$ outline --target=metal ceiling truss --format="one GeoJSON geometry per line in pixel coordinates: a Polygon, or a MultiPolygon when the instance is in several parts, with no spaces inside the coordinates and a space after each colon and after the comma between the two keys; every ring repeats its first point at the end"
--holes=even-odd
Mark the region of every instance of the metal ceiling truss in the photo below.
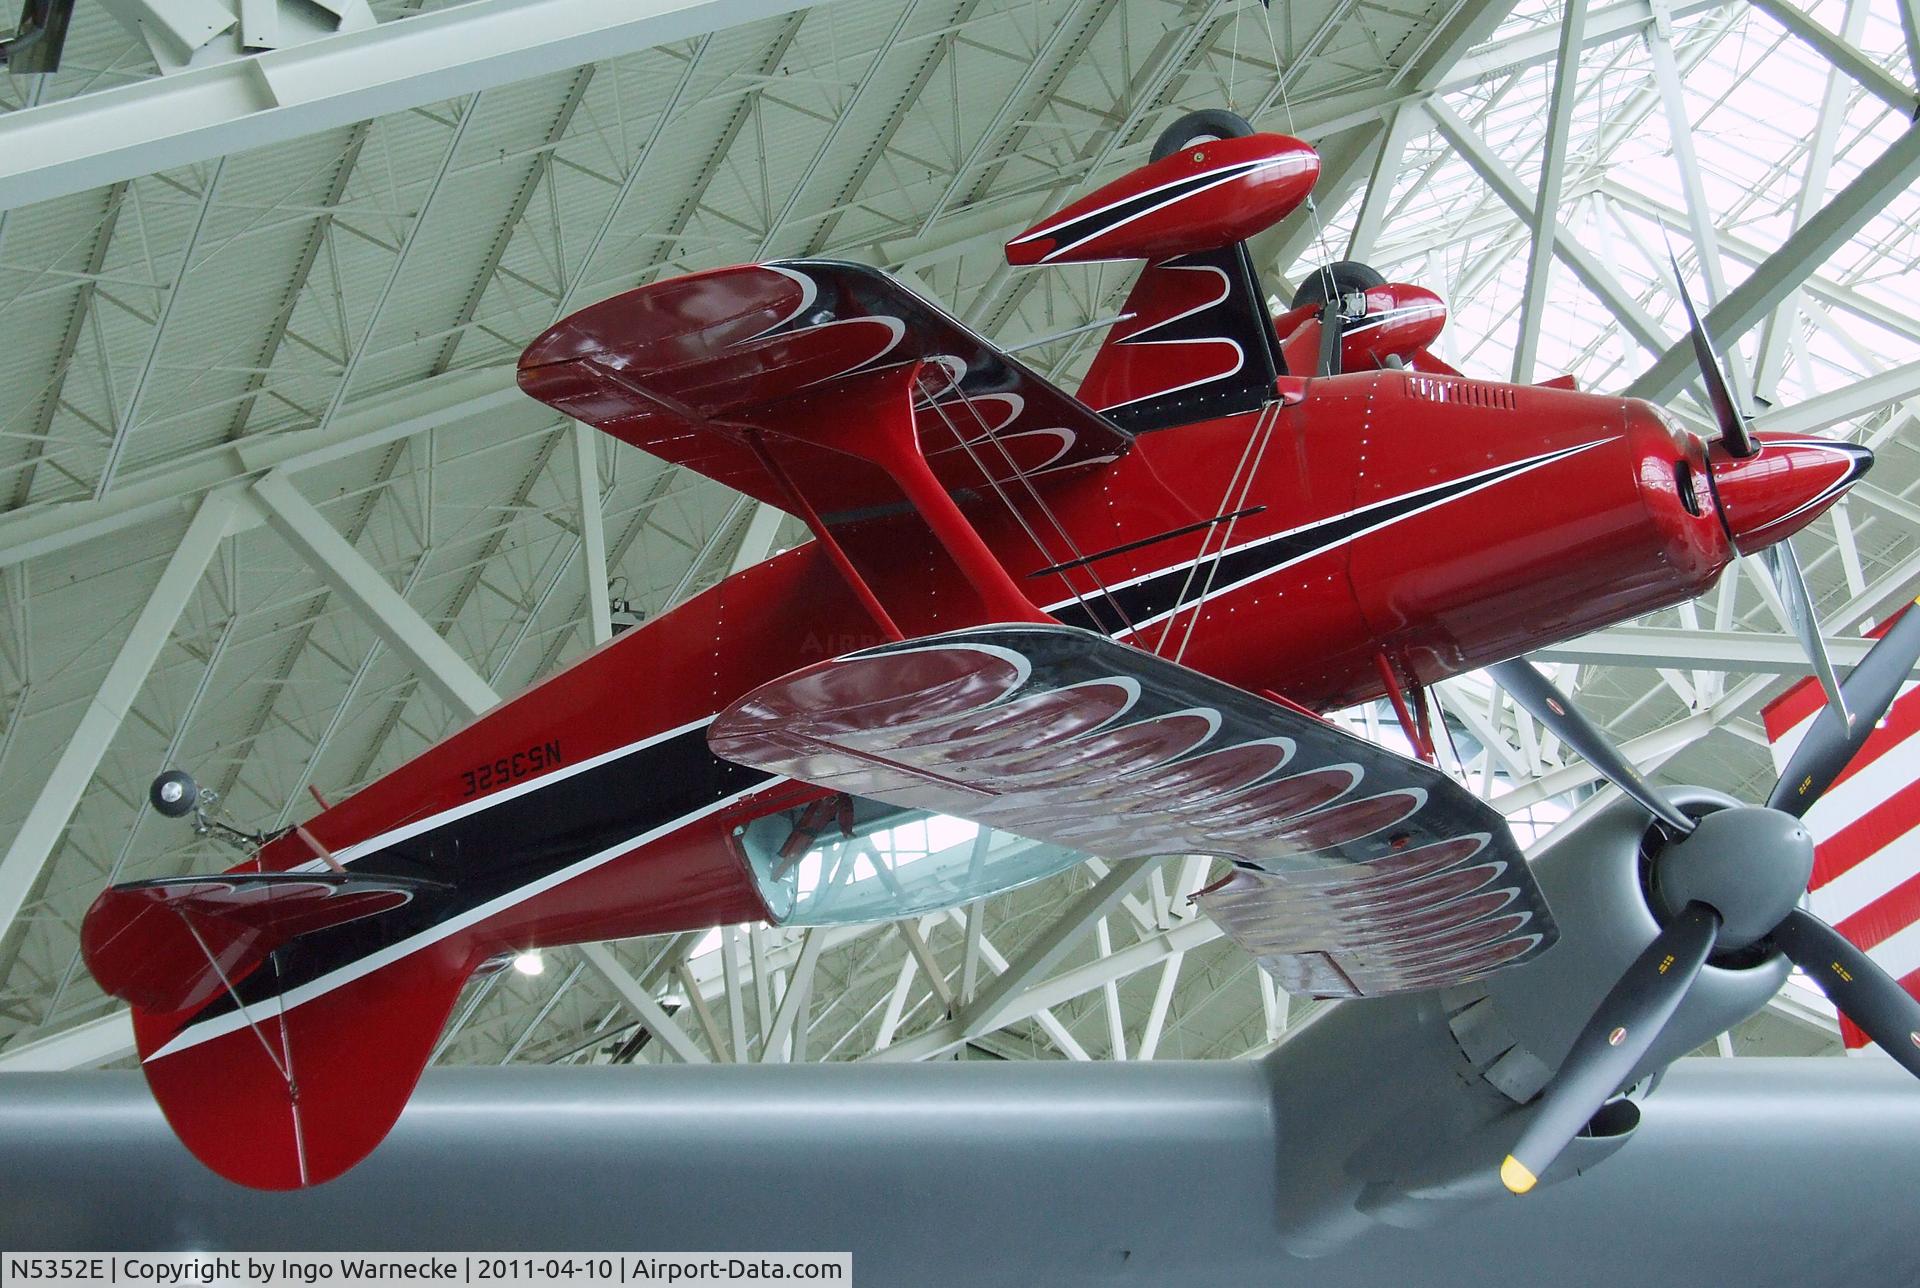
{"type": "MultiPolygon", "coordinates": [[[[1897,46],[1848,4],[1454,0],[1417,15],[1351,0],[1276,6],[1226,0],[850,0],[816,9],[788,0],[656,0],[615,10],[574,0],[470,0],[412,17],[378,4],[351,31],[242,56],[234,32],[216,32],[182,58],[155,58],[82,7],[60,76],[1,88],[0,207],[0,239],[0,301],[23,332],[1,416],[0,511],[0,766],[21,789],[0,871],[0,1068],[78,1067],[126,1057],[128,1025],[74,968],[77,918],[105,879],[226,865],[217,849],[146,818],[141,788],[161,763],[190,762],[251,823],[297,818],[309,785],[346,792],[631,620],[656,613],[795,538],[784,516],[551,417],[513,387],[511,360],[524,340],[583,303],[662,275],[766,254],[837,254],[885,264],[1069,381],[1129,283],[1111,266],[1013,274],[998,254],[1004,236],[1095,181],[1134,163],[1179,110],[1225,102],[1324,146],[1318,203],[1258,244],[1277,282],[1342,247],[1451,295],[1455,351],[1471,372],[1522,377],[1566,365],[1643,396],[1675,397],[1688,379],[1655,229],[1682,228],[1724,346],[1751,336],[1766,427],[1850,433],[1883,449],[1882,473],[1810,533],[1802,552],[1841,665],[1861,651],[1846,637],[1920,582],[1920,432],[1905,407],[1920,391],[1920,334],[1873,265],[1908,234],[1920,139],[1909,127],[1920,38],[1905,0],[1897,46]],[[1737,35],[1828,68],[1811,137],[1768,158],[1771,175],[1806,189],[1781,224],[1754,191],[1710,209],[1727,95],[1703,103],[1687,89],[1737,35]],[[1673,152],[1672,184],[1629,183],[1608,163],[1647,136],[1673,152]]],[[[792,932],[758,927],[554,952],[543,975],[496,970],[470,985],[436,1057],[443,1062],[1233,1057],[1271,1048],[1314,1009],[1283,994],[1189,904],[1206,861],[1085,866],[989,902],[886,925],[792,932]]],[[[1730,576],[1709,600],[1543,652],[1642,768],[1725,787],[1769,774],[1754,712],[1806,665],[1750,579],[1730,576]]],[[[1523,825],[1598,808],[1595,777],[1495,688],[1469,678],[1440,685],[1453,768],[1523,825]]],[[[1727,1051],[1834,1049],[1831,1009],[1793,989],[1727,1051]]],[[[1377,710],[1340,718],[1380,735],[1377,710]]]]}

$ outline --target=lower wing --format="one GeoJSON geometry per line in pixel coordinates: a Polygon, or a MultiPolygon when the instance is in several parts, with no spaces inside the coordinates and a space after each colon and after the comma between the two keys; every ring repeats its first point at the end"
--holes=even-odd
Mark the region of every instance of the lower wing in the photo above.
{"type": "Polygon", "coordinates": [[[1061,626],[995,626],[882,646],[799,671],[751,693],[715,720],[708,738],[717,755],[854,795],[945,813],[1109,859],[1171,854],[1210,854],[1231,862],[1232,872],[1197,897],[1207,912],[1290,990],[1324,996],[1371,996],[1462,983],[1537,954],[1556,937],[1543,899],[1500,815],[1437,770],[1183,666],[1080,629],[1061,626]]]}

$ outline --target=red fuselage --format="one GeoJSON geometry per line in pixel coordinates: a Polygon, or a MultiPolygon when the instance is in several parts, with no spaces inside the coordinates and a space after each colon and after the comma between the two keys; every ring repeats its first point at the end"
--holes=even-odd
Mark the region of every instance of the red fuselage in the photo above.
{"type": "MultiPolygon", "coordinates": [[[[1708,588],[1734,553],[1707,480],[1707,447],[1634,400],[1391,370],[1307,381],[1289,406],[1147,434],[1119,461],[1046,482],[1044,511],[1026,494],[1016,518],[995,495],[973,498],[967,516],[1036,605],[1076,624],[1096,625],[1232,683],[1324,711],[1382,695],[1381,656],[1404,682],[1422,684],[1693,597],[1708,588]],[[1092,556],[1064,573],[1031,574],[1092,556]]],[[[666,932],[767,917],[733,837],[745,822],[820,794],[800,782],[759,783],[697,818],[658,808],[687,766],[648,767],[630,750],[675,731],[683,750],[700,737],[705,721],[754,687],[806,665],[882,641],[882,634],[813,541],[749,569],[619,638],[474,722],[309,824],[333,851],[378,848],[381,837],[501,805],[502,846],[526,850],[526,882],[463,930],[474,963],[511,949],[666,932]],[[614,791],[630,796],[629,844],[606,853],[606,832],[576,842],[600,861],[573,867],[567,814],[540,809],[545,775],[603,757],[634,766],[614,791]]],[[[842,545],[902,630],[911,637],[982,623],[980,600],[914,512],[905,510],[834,525],[842,545]]],[[[313,862],[301,841],[289,835],[262,852],[268,869],[313,862]]]]}

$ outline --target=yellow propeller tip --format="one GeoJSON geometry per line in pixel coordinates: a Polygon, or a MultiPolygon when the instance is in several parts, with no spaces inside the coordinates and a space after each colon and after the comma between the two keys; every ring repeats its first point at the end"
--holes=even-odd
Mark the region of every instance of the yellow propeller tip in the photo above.
{"type": "Polygon", "coordinates": [[[1508,1190],[1516,1195],[1528,1193],[1537,1182],[1537,1177],[1514,1157],[1509,1154],[1504,1161],[1500,1170],[1501,1180],[1508,1190]]]}

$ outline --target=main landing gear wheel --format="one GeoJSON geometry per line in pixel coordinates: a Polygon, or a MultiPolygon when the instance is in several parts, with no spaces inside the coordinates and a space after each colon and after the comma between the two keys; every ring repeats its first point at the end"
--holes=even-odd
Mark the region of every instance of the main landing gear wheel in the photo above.
{"type": "Polygon", "coordinates": [[[1309,304],[1321,305],[1331,298],[1342,298],[1384,285],[1386,280],[1382,274],[1368,265],[1357,261],[1339,261],[1311,271],[1302,282],[1292,298],[1290,308],[1297,309],[1309,304]]]}
{"type": "Polygon", "coordinates": [[[1224,109],[1204,109],[1181,117],[1164,130],[1155,142],[1150,154],[1151,160],[1158,161],[1186,147],[1228,138],[1245,137],[1255,133],[1254,127],[1243,117],[1224,109]]]}

